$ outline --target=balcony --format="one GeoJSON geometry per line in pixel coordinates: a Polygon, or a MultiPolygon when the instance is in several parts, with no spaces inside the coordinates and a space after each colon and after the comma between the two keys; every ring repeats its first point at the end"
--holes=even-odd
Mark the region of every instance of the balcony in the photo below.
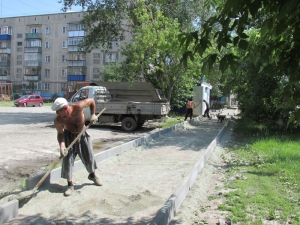
{"type": "Polygon", "coordinates": [[[11,54],[11,49],[9,48],[0,48],[0,54],[11,54]]]}
{"type": "Polygon", "coordinates": [[[68,31],[68,37],[82,37],[86,36],[86,32],[82,30],[76,30],[74,31],[68,31]]]}
{"type": "Polygon", "coordinates": [[[42,39],[42,34],[40,33],[26,33],[25,35],[25,39],[42,39]]]}
{"type": "Polygon", "coordinates": [[[79,46],[77,45],[70,45],[72,46],[68,45],[68,51],[71,52],[85,52],[86,48],[85,47],[83,48],[79,48],[79,46]]]}
{"type": "Polygon", "coordinates": [[[25,47],[24,50],[25,53],[42,53],[42,48],[40,47],[25,47]]]}
{"type": "Polygon", "coordinates": [[[11,35],[5,34],[0,34],[0,40],[9,40],[10,42],[11,38],[11,35]]]}
{"type": "Polygon", "coordinates": [[[67,66],[70,67],[85,67],[86,65],[86,61],[84,60],[68,60],[67,66]]]}
{"type": "Polygon", "coordinates": [[[25,68],[24,73],[24,75],[29,76],[40,76],[41,74],[41,67],[27,67],[29,68],[25,68]]]}
{"type": "Polygon", "coordinates": [[[86,75],[68,75],[67,77],[67,81],[86,81],[86,75]]]}
{"type": "Polygon", "coordinates": [[[10,62],[0,62],[0,67],[10,67],[10,62]]]}
{"type": "Polygon", "coordinates": [[[23,81],[41,81],[41,75],[25,75],[24,73],[23,81]]]}
{"type": "Polygon", "coordinates": [[[42,64],[41,61],[24,61],[24,67],[41,67],[42,64]]]}
{"type": "Polygon", "coordinates": [[[10,81],[10,75],[6,75],[0,74],[0,81],[10,81]]]}

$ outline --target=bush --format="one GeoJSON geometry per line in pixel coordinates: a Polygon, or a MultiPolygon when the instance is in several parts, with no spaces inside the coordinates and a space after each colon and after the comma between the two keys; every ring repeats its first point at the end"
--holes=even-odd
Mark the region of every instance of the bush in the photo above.
{"type": "Polygon", "coordinates": [[[51,101],[53,102],[59,97],[57,93],[56,93],[52,95],[51,101]]]}
{"type": "Polygon", "coordinates": [[[224,105],[220,102],[214,102],[213,107],[212,105],[211,109],[215,109],[218,110],[224,108],[224,105]]]}
{"type": "Polygon", "coordinates": [[[13,93],[15,94],[11,95],[11,100],[15,100],[21,97],[22,95],[19,93],[13,93]]]}

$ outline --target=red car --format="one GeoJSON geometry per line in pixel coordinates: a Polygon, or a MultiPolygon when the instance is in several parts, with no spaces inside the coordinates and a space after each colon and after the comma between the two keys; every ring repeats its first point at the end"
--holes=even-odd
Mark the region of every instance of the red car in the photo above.
{"type": "Polygon", "coordinates": [[[43,98],[39,95],[25,95],[21,97],[20,98],[15,100],[14,103],[14,104],[16,107],[21,106],[27,107],[28,106],[34,106],[32,107],[37,106],[42,107],[44,102],[43,103],[43,98]]]}

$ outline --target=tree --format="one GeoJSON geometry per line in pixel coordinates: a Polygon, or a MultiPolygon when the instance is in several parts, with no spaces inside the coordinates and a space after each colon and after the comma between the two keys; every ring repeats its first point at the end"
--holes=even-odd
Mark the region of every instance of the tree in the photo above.
{"type": "Polygon", "coordinates": [[[188,98],[192,95],[190,90],[194,85],[200,81],[201,75],[199,72],[199,59],[193,62],[189,62],[189,67],[185,68],[180,65],[181,53],[179,49],[180,44],[177,37],[182,30],[188,31],[192,29],[192,25],[191,20],[197,16],[193,10],[191,1],[183,1],[177,0],[171,1],[164,5],[160,5],[159,1],[152,0],[148,1],[142,0],[129,1],[119,0],[111,0],[97,1],[93,2],[84,0],[64,0],[65,9],[74,5],[80,5],[86,10],[82,21],[87,31],[87,35],[82,44],[88,51],[100,45],[105,47],[107,42],[113,40],[123,40],[126,32],[133,34],[132,42],[122,49],[122,55],[127,56],[126,61],[121,64],[122,68],[112,67],[107,68],[103,75],[110,80],[120,79],[120,76],[126,76],[125,80],[145,80],[151,82],[155,86],[165,91],[167,98],[171,102],[172,94],[175,90],[178,99],[172,101],[173,105],[183,104],[183,99],[188,98]],[[112,71],[117,72],[121,72],[118,74],[112,74],[112,71]],[[125,75],[123,71],[127,71],[125,75]]]}
{"type": "Polygon", "coordinates": [[[189,46],[192,42],[194,45],[194,51],[187,50],[184,56],[184,62],[196,54],[203,56],[215,41],[217,45],[218,53],[211,54],[207,56],[203,68],[207,66],[210,68],[217,62],[219,62],[219,69],[223,72],[229,68],[235,74],[237,68],[241,69],[243,64],[251,62],[257,68],[256,73],[262,78],[266,75],[271,76],[273,75],[279,86],[279,90],[274,97],[274,103],[278,107],[272,109],[272,114],[281,109],[292,109],[292,113],[289,119],[288,124],[294,121],[298,124],[300,123],[300,114],[299,110],[294,110],[300,101],[300,94],[299,87],[300,79],[299,75],[300,69],[299,63],[300,57],[299,49],[300,39],[300,0],[284,0],[280,1],[266,0],[255,0],[251,1],[245,0],[237,1],[231,0],[227,0],[217,8],[218,15],[210,17],[204,24],[202,28],[199,32],[187,33],[182,34],[182,46],[189,46]],[[252,43],[256,46],[249,49],[249,33],[253,30],[258,30],[256,41],[252,43]],[[235,54],[229,49],[238,49],[241,54],[235,54]]]}

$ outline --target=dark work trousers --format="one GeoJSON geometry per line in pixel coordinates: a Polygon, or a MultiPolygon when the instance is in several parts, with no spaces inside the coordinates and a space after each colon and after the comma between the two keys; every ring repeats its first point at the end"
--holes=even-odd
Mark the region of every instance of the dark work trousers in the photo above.
{"type": "MultiPolygon", "coordinates": [[[[72,178],[72,176],[74,164],[75,159],[77,155],[77,153],[89,174],[90,173],[94,173],[96,168],[97,170],[97,164],[94,157],[93,149],[89,134],[88,135],[87,131],[82,134],[82,135],[68,152],[68,154],[63,158],[61,174],[61,177],[67,179],[72,178]]],[[[77,136],[79,134],[74,134],[67,130],[64,130],[65,145],[66,147],[67,148],[77,136]]]]}
{"type": "Polygon", "coordinates": [[[192,108],[188,108],[186,111],[185,120],[187,120],[187,118],[189,115],[191,120],[192,119],[193,113],[193,109],[192,108]]]}
{"type": "Polygon", "coordinates": [[[204,118],[206,115],[210,120],[209,109],[208,107],[204,112],[204,116],[203,114],[204,118]]]}

